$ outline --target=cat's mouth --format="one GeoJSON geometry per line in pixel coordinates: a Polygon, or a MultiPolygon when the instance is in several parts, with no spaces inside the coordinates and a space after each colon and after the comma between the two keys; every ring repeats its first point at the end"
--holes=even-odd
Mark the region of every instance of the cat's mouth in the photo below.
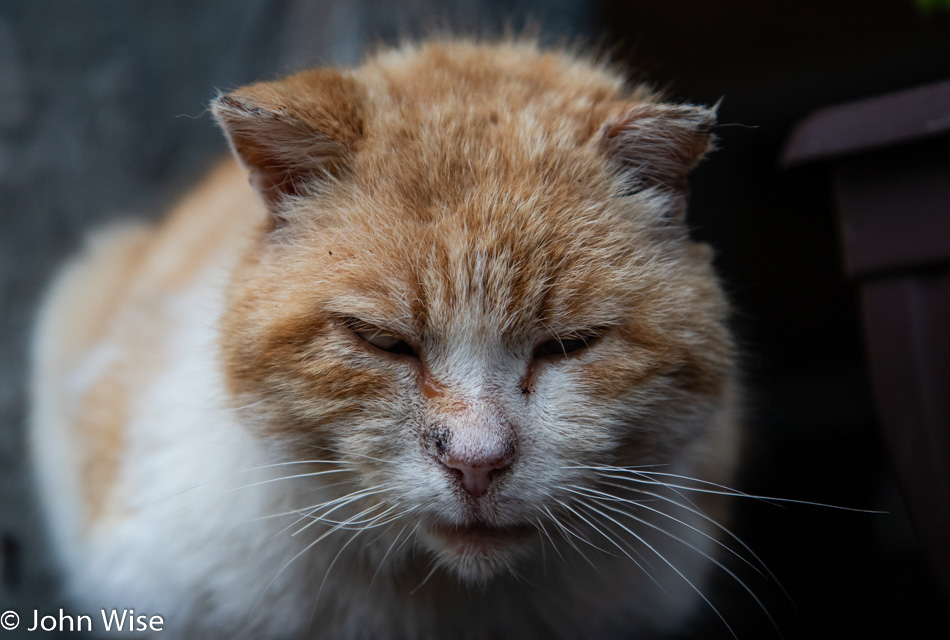
{"type": "Polygon", "coordinates": [[[505,526],[501,527],[481,522],[464,525],[431,524],[428,528],[430,533],[454,551],[464,555],[484,555],[513,547],[525,542],[536,531],[531,525],[525,525],[505,526]]]}

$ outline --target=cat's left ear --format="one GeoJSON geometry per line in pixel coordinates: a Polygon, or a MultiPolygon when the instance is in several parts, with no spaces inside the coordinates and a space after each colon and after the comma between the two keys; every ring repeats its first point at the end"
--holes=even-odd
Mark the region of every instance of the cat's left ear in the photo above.
{"type": "Polygon", "coordinates": [[[599,143],[604,151],[616,164],[626,181],[625,193],[633,193],[652,187],[671,198],[672,215],[679,217],[685,213],[687,194],[686,176],[715,145],[711,129],[716,123],[716,106],[709,108],[700,106],[653,103],[641,103],[630,106],[623,111],[607,119],[599,130],[599,143]]]}
{"type": "Polygon", "coordinates": [[[235,154],[249,170],[251,183],[268,206],[278,227],[281,222],[282,205],[287,198],[298,195],[324,180],[341,177],[346,171],[354,152],[363,136],[362,93],[355,81],[334,70],[314,70],[296,74],[279,81],[257,83],[217,97],[211,104],[212,113],[226,134],[235,154]]]}

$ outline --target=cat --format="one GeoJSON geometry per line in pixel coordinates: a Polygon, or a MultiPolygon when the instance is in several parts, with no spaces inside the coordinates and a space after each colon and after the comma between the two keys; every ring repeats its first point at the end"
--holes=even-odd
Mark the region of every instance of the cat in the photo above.
{"type": "Polygon", "coordinates": [[[238,159],[222,163],[157,226],[129,225],[105,230],[58,276],[41,310],[34,347],[32,449],[52,542],[77,612],[123,609],[160,617],[170,638],[648,638],[683,629],[699,606],[715,608],[703,588],[722,548],[723,496],[685,488],[729,484],[739,456],[740,388],[728,304],[711,266],[711,249],[688,238],[686,174],[714,147],[715,108],[669,102],[598,61],[524,41],[483,43],[445,38],[381,51],[356,69],[314,69],[218,95],[210,107],[238,159]]]}

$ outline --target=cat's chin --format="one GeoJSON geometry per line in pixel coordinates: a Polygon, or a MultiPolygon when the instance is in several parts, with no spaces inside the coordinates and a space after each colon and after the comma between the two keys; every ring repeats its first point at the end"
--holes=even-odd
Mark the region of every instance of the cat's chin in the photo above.
{"type": "Polygon", "coordinates": [[[425,537],[443,567],[447,568],[465,582],[484,583],[498,575],[512,572],[519,559],[530,553],[532,542],[538,531],[529,525],[498,527],[480,523],[469,525],[459,525],[431,524],[426,528],[425,537]]]}

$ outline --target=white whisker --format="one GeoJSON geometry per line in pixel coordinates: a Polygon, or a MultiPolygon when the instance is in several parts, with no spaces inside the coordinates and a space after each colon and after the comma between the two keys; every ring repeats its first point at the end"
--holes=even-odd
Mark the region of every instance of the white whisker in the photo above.
{"type": "Polygon", "coordinates": [[[396,535],[384,554],[371,579],[369,586],[373,585],[383,565],[396,545],[405,529],[408,527],[409,523],[406,523],[396,535]]]}
{"type": "Polygon", "coordinates": [[[312,448],[331,452],[344,457],[353,456],[368,459],[386,464],[398,464],[397,462],[383,459],[364,454],[357,453],[352,451],[343,452],[336,449],[314,445],[308,445],[312,448]]]}
{"type": "Polygon", "coordinates": [[[314,472],[273,478],[237,487],[227,490],[221,493],[228,493],[254,487],[281,481],[303,478],[315,477],[330,474],[352,472],[354,471],[350,469],[333,469],[314,472]]]}
{"type": "MultiPolygon", "coordinates": [[[[734,638],[739,640],[732,628],[721,613],[712,603],[706,595],[691,581],[671,562],[641,536],[636,533],[626,526],[607,515],[601,514],[614,522],[632,536],[649,549],[687,583],[699,597],[703,599],[709,607],[713,610],[723,623],[734,638]]],[[[594,509],[588,505],[581,505],[589,509],[594,509]]]]}
{"type": "MultiPolygon", "coordinates": [[[[764,561],[754,552],[750,546],[729,529],[694,506],[687,506],[661,494],[651,492],[642,488],[625,486],[612,483],[602,483],[610,486],[624,490],[653,496],[660,500],[689,512],[701,518],[727,535],[737,543],[754,559],[758,566],[757,568],[747,559],[726,545],[729,550],[751,566],[761,574],[763,570],[767,576],[783,593],[788,600],[792,599],[781,583],[764,561]]],[[[673,517],[660,510],[659,513],[668,517],[673,517]]],[[[641,505],[642,503],[635,501],[630,501],[634,504],[641,505]]]]}
{"type": "Polygon", "coordinates": [[[383,485],[377,485],[377,486],[352,493],[337,499],[326,502],[313,509],[308,515],[311,515],[331,505],[336,505],[332,508],[315,518],[309,523],[291,535],[297,535],[311,526],[319,522],[324,522],[327,515],[354,502],[364,498],[391,490],[383,485]]]}
{"type": "Polygon", "coordinates": [[[568,510],[590,526],[595,531],[605,538],[619,550],[639,568],[652,578],[650,575],[637,559],[636,559],[613,538],[607,534],[581,514],[563,502],[557,501],[562,507],[568,510]]]}
{"type": "Polygon", "coordinates": [[[432,568],[423,580],[411,591],[409,593],[410,596],[415,594],[418,590],[424,586],[435,573],[439,568],[438,564],[434,558],[431,562],[432,564],[432,568]]]}
{"type": "Polygon", "coordinates": [[[568,535],[576,538],[598,550],[603,551],[582,537],[577,534],[556,518],[551,512],[549,508],[545,506],[543,510],[557,527],[563,537],[579,555],[583,559],[596,571],[603,576],[600,570],[580,549],[568,535]]]}
{"type": "MultiPolygon", "coordinates": [[[[262,590],[251,613],[257,608],[266,593],[276,580],[282,575],[284,571],[300,557],[315,546],[320,542],[340,529],[340,525],[331,528],[319,536],[298,552],[285,563],[281,567],[278,571],[262,590]]],[[[363,514],[359,514],[353,518],[359,517],[363,514]]],[[[379,503],[375,506],[379,506],[383,503],[379,503]]]]}
{"type": "MultiPolygon", "coordinates": [[[[717,566],[732,578],[752,597],[759,607],[763,611],[774,628],[779,632],[779,628],[772,616],[759,598],[747,584],[737,576],[734,572],[710,555],[684,539],[657,525],[630,513],[607,505],[602,505],[607,509],[631,519],[643,525],[651,528],[683,544],[717,566]]],[[[591,505],[582,505],[610,519],[622,527],[620,523],[591,505]]]]}
{"type": "MultiPolygon", "coordinates": [[[[572,485],[573,489],[567,488],[571,492],[584,497],[600,501],[618,502],[647,510],[671,520],[701,535],[723,548],[748,565],[759,574],[765,576],[765,574],[749,560],[721,541],[698,528],[663,511],[649,506],[641,502],[625,499],[609,494],[595,490],[572,485]]],[[[669,502],[691,512],[718,526],[711,518],[693,509],[670,500],[669,502]]]]}
{"type": "MultiPolygon", "coordinates": [[[[246,468],[241,470],[230,473],[196,484],[190,487],[167,495],[161,498],[154,500],[151,504],[157,504],[214,483],[219,482],[250,472],[285,466],[307,464],[348,464],[350,463],[325,460],[304,460],[300,461],[288,461],[246,468]]],[[[232,488],[230,491],[237,490],[232,488]]],[[[227,493],[227,490],[221,493],[227,493]]]]}
{"type": "Polygon", "coordinates": [[[565,558],[561,553],[554,541],[544,526],[540,518],[537,518],[537,524],[539,528],[548,539],[550,542],[552,547],[561,559],[561,560],[566,562],[565,558]]]}
{"type": "Polygon", "coordinates": [[[680,489],[694,492],[745,498],[771,503],[778,503],[799,504],[860,513],[883,514],[887,511],[860,509],[797,499],[781,498],[750,494],[719,484],[694,478],[659,472],[648,472],[631,470],[620,467],[591,467],[591,469],[601,471],[630,473],[639,476],[646,476],[646,479],[612,475],[605,473],[600,474],[604,477],[643,484],[667,487],[671,489],[680,489]],[[669,483],[651,478],[652,475],[670,476],[710,486],[716,487],[722,490],[714,490],[669,483]]]}

